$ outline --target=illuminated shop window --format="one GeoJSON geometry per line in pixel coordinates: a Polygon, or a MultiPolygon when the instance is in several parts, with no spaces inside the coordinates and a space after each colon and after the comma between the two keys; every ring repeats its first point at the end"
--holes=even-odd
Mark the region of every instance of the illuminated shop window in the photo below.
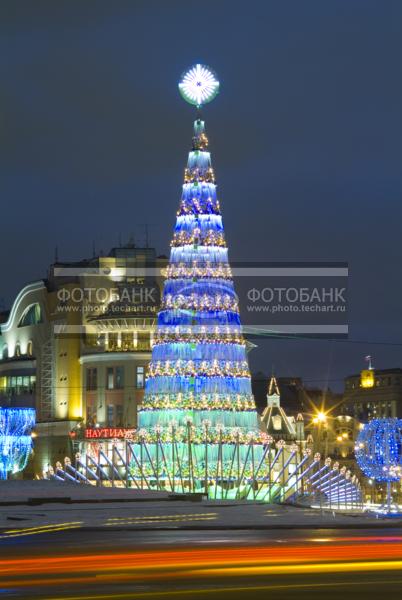
{"type": "Polygon", "coordinates": [[[13,395],[17,395],[27,393],[34,393],[36,384],[36,375],[25,375],[23,376],[9,376],[2,378],[2,387],[1,391],[8,394],[13,395]]]}

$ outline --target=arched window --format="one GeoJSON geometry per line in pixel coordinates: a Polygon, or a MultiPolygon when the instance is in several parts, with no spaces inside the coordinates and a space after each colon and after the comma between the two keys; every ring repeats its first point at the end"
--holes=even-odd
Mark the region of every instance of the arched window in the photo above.
{"type": "Polygon", "coordinates": [[[3,348],[2,353],[2,358],[3,360],[8,359],[8,347],[6,344],[3,348]]]}
{"type": "Polygon", "coordinates": [[[20,357],[21,355],[21,348],[19,343],[17,343],[15,347],[15,351],[14,353],[15,357],[20,357]]]}
{"type": "Polygon", "coordinates": [[[27,348],[26,352],[28,356],[33,356],[33,343],[30,339],[27,344],[27,348]]]}
{"type": "Polygon", "coordinates": [[[39,303],[34,303],[36,304],[32,304],[26,308],[19,322],[18,327],[22,327],[31,325],[35,325],[42,322],[42,314],[41,307],[39,303]]]}

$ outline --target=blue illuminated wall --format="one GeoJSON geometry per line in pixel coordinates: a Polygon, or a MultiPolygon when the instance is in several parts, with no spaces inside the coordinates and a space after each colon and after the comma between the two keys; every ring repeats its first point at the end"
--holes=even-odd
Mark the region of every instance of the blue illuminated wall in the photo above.
{"type": "Polygon", "coordinates": [[[31,433],[35,423],[35,410],[31,408],[0,408],[0,479],[7,479],[8,474],[16,473],[23,470],[27,463],[32,450],[32,440],[31,433]]]}

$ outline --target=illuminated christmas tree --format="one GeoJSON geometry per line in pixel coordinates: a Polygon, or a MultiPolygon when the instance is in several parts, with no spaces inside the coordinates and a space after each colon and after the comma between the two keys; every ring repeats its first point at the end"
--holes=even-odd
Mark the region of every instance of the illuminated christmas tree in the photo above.
{"type": "MultiPolygon", "coordinates": [[[[234,289],[214,174],[203,120],[197,118],[194,124],[193,142],[185,171],[183,189],[174,232],[162,301],[146,384],[144,401],[139,413],[139,428],[149,441],[161,440],[169,443],[173,440],[183,444],[190,438],[196,454],[196,444],[200,443],[199,470],[204,472],[208,459],[211,471],[216,468],[217,460],[221,462],[222,476],[228,470],[231,459],[228,452],[219,457],[216,444],[224,442],[229,445],[235,442],[246,445],[250,438],[259,439],[259,420],[251,390],[251,382],[237,299],[234,289]],[[204,448],[206,439],[209,445],[208,456],[204,456],[204,448]]],[[[182,97],[198,107],[213,99],[220,86],[213,72],[198,64],[185,74],[179,86],[182,97]]],[[[183,454],[183,463],[189,460],[183,454]]]]}

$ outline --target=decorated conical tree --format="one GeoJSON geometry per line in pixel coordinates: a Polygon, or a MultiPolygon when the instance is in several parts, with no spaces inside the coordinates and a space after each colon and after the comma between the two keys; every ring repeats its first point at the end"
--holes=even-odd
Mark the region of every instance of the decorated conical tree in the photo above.
{"type": "MultiPolygon", "coordinates": [[[[216,445],[239,443],[246,445],[252,436],[257,441],[259,434],[259,420],[251,390],[251,384],[245,341],[242,332],[238,302],[234,289],[220,207],[204,123],[200,117],[194,121],[193,141],[184,176],[184,183],[171,246],[170,260],[166,272],[161,309],[159,313],[151,360],[147,375],[144,400],[139,413],[139,427],[150,441],[157,439],[170,443],[173,436],[177,443],[184,443],[190,436],[192,445],[209,443],[209,466],[212,471],[220,459],[224,473],[230,460],[225,451],[218,460],[216,445]]],[[[179,87],[183,97],[199,107],[216,95],[219,85],[214,74],[204,66],[196,65],[183,78],[179,87]]],[[[200,454],[199,459],[203,470],[208,457],[200,454]]]]}

